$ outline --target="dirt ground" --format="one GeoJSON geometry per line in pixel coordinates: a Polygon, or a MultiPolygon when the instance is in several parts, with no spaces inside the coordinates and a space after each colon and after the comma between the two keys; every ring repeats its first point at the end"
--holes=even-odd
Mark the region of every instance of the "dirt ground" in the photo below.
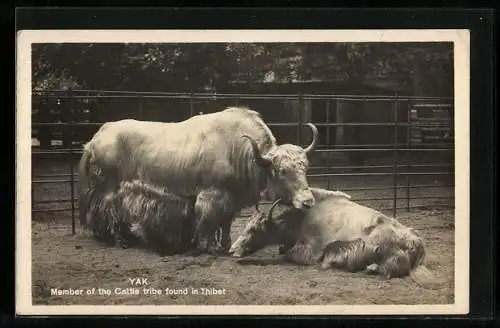
{"type": "MultiPolygon", "coordinates": [[[[409,278],[386,281],[359,273],[348,273],[340,271],[322,271],[315,267],[303,267],[282,263],[277,255],[277,247],[269,247],[244,260],[204,255],[197,257],[172,256],[163,258],[149,251],[140,249],[121,249],[100,245],[95,241],[79,234],[72,235],[69,224],[33,222],[33,254],[33,303],[57,305],[80,304],[180,304],[284,305],[297,304],[316,305],[335,304],[453,304],[454,284],[454,233],[453,214],[449,212],[426,212],[400,214],[401,222],[416,227],[426,240],[428,247],[427,267],[440,277],[446,279],[446,284],[440,289],[434,290],[421,288],[409,278]],[[51,288],[91,290],[95,288],[95,295],[63,296],[51,295],[51,288]],[[144,286],[129,283],[129,278],[147,278],[147,288],[162,290],[162,295],[145,295],[144,286]],[[202,288],[214,289],[223,294],[203,295],[202,288]],[[98,288],[110,290],[110,295],[98,295],[98,288]],[[167,288],[174,292],[182,290],[188,294],[165,294],[167,288]],[[130,294],[130,287],[136,288],[138,295],[130,294]],[[201,292],[195,295],[192,289],[197,289],[201,292]],[[117,294],[125,291],[129,294],[117,294]]],[[[236,238],[245,225],[245,218],[240,218],[235,221],[232,232],[232,238],[236,238]]]]}
{"type": "MultiPolygon", "coordinates": [[[[102,245],[90,238],[79,234],[78,221],[75,236],[71,232],[71,212],[46,213],[44,209],[69,208],[70,202],[55,204],[35,204],[34,208],[43,211],[34,213],[32,220],[32,280],[33,304],[67,305],[72,304],[88,304],[165,305],[172,304],[255,305],[396,304],[449,304],[454,302],[454,214],[452,209],[437,209],[434,205],[451,202],[446,199],[417,199],[410,202],[412,206],[427,206],[410,211],[398,210],[397,215],[401,222],[418,230],[425,240],[428,248],[427,267],[446,282],[441,289],[427,289],[420,287],[409,278],[386,281],[359,273],[348,273],[334,270],[324,271],[314,267],[295,266],[281,262],[275,246],[264,249],[243,260],[205,255],[194,257],[177,256],[163,257],[144,249],[121,249],[102,245]],[[81,290],[83,295],[51,295],[51,288],[81,290]],[[146,278],[148,285],[131,284],[130,279],[146,278]]],[[[52,183],[48,184],[33,184],[33,197],[36,202],[58,199],[69,199],[71,190],[68,183],[52,183]]],[[[360,202],[376,209],[391,208],[393,189],[379,190],[349,191],[354,201],[370,198],[388,198],[360,202]]],[[[330,188],[370,187],[384,185],[391,186],[390,176],[373,180],[365,177],[338,177],[330,188]]],[[[413,185],[437,185],[432,188],[412,189],[411,196],[449,196],[452,188],[437,186],[442,183],[431,176],[427,180],[411,181],[413,185]]],[[[53,161],[49,165],[34,165],[33,179],[69,179],[60,175],[69,172],[68,165],[55,165],[53,161]]],[[[233,223],[232,236],[233,242],[245,226],[247,218],[244,213],[233,223]]],[[[398,190],[398,197],[406,196],[405,181],[401,181],[402,186],[398,190]]],[[[406,199],[397,200],[397,205],[404,208],[407,204],[406,199]]],[[[310,180],[311,185],[326,186],[324,182],[310,180]]],[[[390,215],[392,211],[382,210],[390,215]]]]}
{"type": "MultiPolygon", "coordinates": [[[[304,267],[283,263],[277,253],[276,247],[268,247],[243,260],[205,255],[194,257],[177,256],[163,257],[144,249],[121,249],[103,245],[81,234],[71,235],[71,219],[48,220],[44,222],[36,221],[32,222],[32,280],[33,304],[67,305],[74,304],[183,305],[195,304],[232,305],[283,305],[302,304],[307,305],[344,304],[449,304],[454,302],[454,217],[452,211],[428,210],[397,214],[402,223],[416,228],[426,241],[428,248],[427,267],[446,282],[441,289],[427,289],[420,287],[408,277],[386,281],[359,273],[348,273],[334,270],[324,271],[314,267],[304,267]],[[82,290],[83,295],[50,295],[53,288],[82,290]],[[146,278],[148,286],[129,281],[135,278],[146,278]],[[152,290],[160,290],[162,294],[152,294],[152,290]],[[205,288],[212,291],[212,295],[207,294],[205,288]]],[[[232,237],[234,241],[246,224],[246,217],[240,217],[233,223],[232,237]]]]}

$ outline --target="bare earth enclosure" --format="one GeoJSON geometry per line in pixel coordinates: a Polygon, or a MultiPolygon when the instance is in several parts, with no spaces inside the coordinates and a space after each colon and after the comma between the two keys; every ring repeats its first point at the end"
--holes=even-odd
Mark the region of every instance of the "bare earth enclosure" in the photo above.
{"type": "MultiPolygon", "coordinates": [[[[32,286],[33,304],[62,305],[80,304],[91,305],[167,305],[171,304],[230,305],[252,305],[399,304],[454,304],[454,213],[452,209],[441,210],[430,207],[414,209],[409,212],[398,210],[397,217],[401,223],[415,228],[425,240],[428,250],[426,261],[427,267],[436,275],[446,281],[440,289],[428,289],[421,287],[409,278],[386,280],[360,273],[350,273],[332,270],[324,271],[316,267],[303,267],[284,263],[278,255],[277,247],[268,247],[249,257],[239,260],[230,257],[202,255],[198,257],[176,256],[163,257],[144,249],[122,249],[103,245],[92,239],[79,233],[78,222],[76,226],[77,234],[71,235],[71,213],[34,213],[32,222],[32,286]],[[58,295],[56,290],[81,290],[82,295],[58,295]],[[147,286],[131,280],[137,278],[147,278],[147,286]],[[161,295],[152,293],[161,290],[161,295]]],[[[68,184],[34,185],[34,196],[38,199],[68,198],[69,190],[68,184]]],[[[245,227],[248,217],[239,217],[233,222],[232,233],[233,242],[245,227]]],[[[374,192],[350,192],[354,200],[368,196],[384,196],[381,191],[374,192]]],[[[426,195],[442,195],[451,191],[440,188],[420,190],[426,195]]],[[[355,185],[357,181],[344,180],[335,184],[339,188],[355,185]]],[[[371,201],[367,205],[377,209],[391,204],[371,201]]],[[[269,205],[261,205],[261,210],[266,210],[269,205]]]]}

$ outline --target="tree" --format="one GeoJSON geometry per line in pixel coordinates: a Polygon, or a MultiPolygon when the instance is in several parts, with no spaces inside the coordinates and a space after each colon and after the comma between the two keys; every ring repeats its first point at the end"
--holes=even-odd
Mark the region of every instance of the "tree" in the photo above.
{"type": "Polygon", "coordinates": [[[172,44],[38,44],[33,46],[33,85],[43,88],[60,88],[59,80],[67,80],[69,84],[92,89],[125,90],[151,90],[198,91],[207,86],[223,86],[233,82],[253,83],[262,81],[271,73],[277,81],[309,80],[313,79],[360,83],[364,82],[377,83],[384,80],[396,85],[400,88],[417,95],[450,94],[453,89],[453,50],[451,44],[441,43],[259,43],[234,43],[230,44],[216,43],[197,44],[193,43],[172,44]]]}

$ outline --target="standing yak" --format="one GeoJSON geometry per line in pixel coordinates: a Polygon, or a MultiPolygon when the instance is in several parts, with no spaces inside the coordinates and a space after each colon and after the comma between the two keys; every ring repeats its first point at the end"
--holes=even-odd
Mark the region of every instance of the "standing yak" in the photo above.
{"type": "Polygon", "coordinates": [[[287,204],[297,209],[314,207],[315,201],[305,176],[309,165],[307,155],[315,146],[318,136],[317,128],[309,122],[313,135],[311,144],[305,148],[291,144],[278,145],[276,139],[258,112],[246,108],[230,107],[218,112],[192,117],[184,121],[167,123],[127,119],[103,124],[91,140],[85,145],[79,166],[80,186],[80,220],[83,227],[87,227],[98,210],[91,205],[99,202],[89,200],[96,198],[101,198],[108,192],[117,190],[122,181],[140,180],[148,184],[168,188],[169,192],[180,197],[195,197],[194,212],[194,238],[199,252],[221,251],[211,247],[216,229],[221,228],[221,249],[226,253],[231,244],[230,231],[232,220],[242,208],[257,204],[262,191],[267,190],[287,204]]]}

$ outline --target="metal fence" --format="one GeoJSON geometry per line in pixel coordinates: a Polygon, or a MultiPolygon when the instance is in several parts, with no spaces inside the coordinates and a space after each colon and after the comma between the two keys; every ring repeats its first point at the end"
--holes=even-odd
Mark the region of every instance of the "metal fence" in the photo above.
{"type": "Polygon", "coordinates": [[[332,188],[338,187],[340,180],[345,177],[386,178],[384,185],[374,186],[367,182],[358,186],[338,188],[344,191],[391,193],[383,197],[354,197],[354,201],[391,201],[391,206],[381,207],[380,210],[391,210],[395,217],[399,208],[409,211],[413,208],[431,206],[427,204],[419,205],[412,204],[411,200],[449,200],[449,202],[434,206],[453,206],[454,195],[416,195],[414,190],[424,190],[428,188],[447,188],[452,194],[454,186],[453,99],[448,98],[363,95],[299,94],[216,94],[74,90],[70,91],[32,92],[33,111],[32,134],[39,139],[41,145],[32,147],[33,164],[32,185],[33,213],[71,212],[72,230],[75,234],[75,213],[77,209],[75,187],[77,161],[82,151],[81,145],[89,139],[105,121],[127,118],[166,121],[179,121],[195,115],[217,111],[226,106],[237,105],[247,105],[260,112],[281,143],[285,141],[303,145],[308,143],[310,138],[304,123],[312,122],[319,128],[321,139],[312,156],[310,170],[308,174],[311,184],[332,188]],[[69,184],[69,197],[44,197],[43,201],[35,198],[35,186],[50,184],[69,184]],[[43,158],[53,161],[61,161],[68,168],[62,172],[46,174],[35,173],[37,164],[43,158]],[[448,178],[448,183],[421,183],[418,177],[448,178]],[[49,206],[57,203],[71,203],[69,207],[36,208],[35,204],[49,206]],[[49,141],[63,139],[63,146],[52,145],[49,141]],[[398,200],[405,200],[404,206],[398,206],[398,200]],[[350,119],[340,119],[350,112],[350,119]],[[445,159],[439,163],[432,160],[437,158],[445,159]],[[378,138],[384,142],[369,142],[378,138]],[[377,158],[379,163],[367,163],[377,158]],[[405,195],[398,195],[401,190],[405,191],[405,195]],[[363,142],[359,142],[360,136],[364,136],[363,142]]]}

